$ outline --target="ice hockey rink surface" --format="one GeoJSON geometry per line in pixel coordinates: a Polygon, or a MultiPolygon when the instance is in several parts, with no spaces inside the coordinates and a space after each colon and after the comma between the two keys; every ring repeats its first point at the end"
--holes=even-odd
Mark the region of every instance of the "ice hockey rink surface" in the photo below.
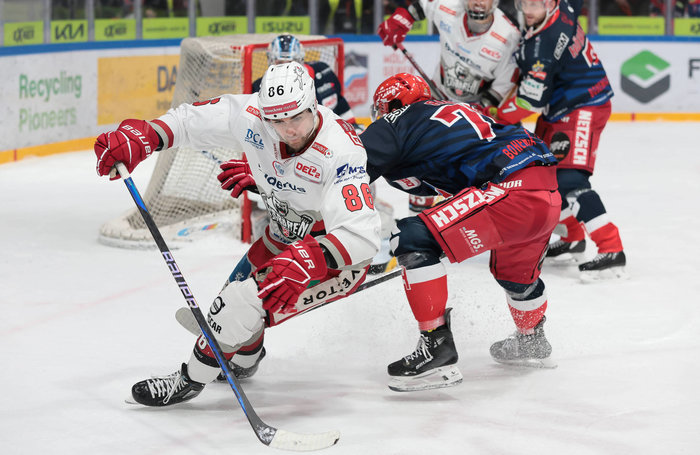
{"type": "MultiPolygon", "coordinates": [[[[697,454],[700,447],[700,213],[700,129],[696,123],[611,123],[602,137],[593,184],[620,229],[628,261],[629,280],[582,284],[574,267],[545,267],[542,274],[550,297],[545,328],[558,368],[551,370],[518,369],[494,363],[488,353],[489,345],[515,330],[501,289],[489,274],[487,255],[448,267],[453,326],[464,382],[455,388],[398,394],[387,389],[386,365],[413,351],[419,335],[398,278],[266,331],[267,354],[256,376],[242,384],[259,417],[272,426],[301,433],[341,430],[340,442],[323,452],[337,455],[482,454],[697,454]]],[[[124,403],[132,384],[153,374],[170,374],[189,356],[194,338],[177,324],[173,315],[185,302],[157,250],[120,250],[97,243],[98,226],[134,205],[123,183],[96,177],[94,153],[85,151],[0,165],[0,310],[0,386],[0,454],[195,454],[199,455],[280,453],[258,442],[228,384],[212,384],[191,402],[157,410],[124,403]]],[[[219,234],[173,252],[200,305],[207,308],[246,246],[219,234]]],[[[379,197],[396,203],[396,216],[406,215],[406,197],[380,184],[379,197]]],[[[133,174],[136,185],[144,192],[154,158],[133,174]]]]}

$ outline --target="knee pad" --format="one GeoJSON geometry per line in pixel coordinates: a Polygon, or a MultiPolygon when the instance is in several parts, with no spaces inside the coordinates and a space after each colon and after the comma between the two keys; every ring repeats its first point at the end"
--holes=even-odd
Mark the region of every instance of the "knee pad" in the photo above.
{"type": "Polygon", "coordinates": [[[412,253],[424,253],[425,256],[433,256],[439,260],[442,250],[440,246],[427,227],[417,216],[413,216],[399,220],[391,234],[390,245],[393,255],[398,257],[412,253]]]}
{"type": "Polygon", "coordinates": [[[230,346],[235,350],[244,345],[259,334],[263,330],[266,313],[262,306],[262,300],[257,297],[257,286],[253,278],[242,281],[233,281],[222,290],[211,306],[207,318],[207,322],[214,333],[218,341],[230,346]]]}
{"type": "Polygon", "coordinates": [[[512,299],[522,301],[535,299],[542,296],[544,294],[545,288],[544,282],[539,278],[534,283],[528,284],[524,284],[501,280],[496,280],[499,284],[512,299]]]}

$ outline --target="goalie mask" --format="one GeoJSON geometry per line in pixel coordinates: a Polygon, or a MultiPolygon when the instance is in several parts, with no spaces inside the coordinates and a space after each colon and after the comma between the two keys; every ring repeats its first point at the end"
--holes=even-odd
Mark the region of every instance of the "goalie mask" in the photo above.
{"type": "Polygon", "coordinates": [[[270,66],[263,76],[258,94],[258,100],[262,113],[263,118],[269,120],[282,119],[292,117],[308,109],[315,115],[317,106],[314,81],[301,63],[294,62],[270,66]]]}
{"type": "Polygon", "coordinates": [[[431,91],[429,86],[423,78],[407,73],[399,73],[390,77],[380,84],[376,90],[373,97],[373,103],[371,115],[373,121],[385,115],[394,110],[416,102],[431,99],[431,91]]]}
{"type": "Polygon", "coordinates": [[[291,35],[280,35],[273,40],[269,45],[267,51],[268,65],[278,64],[282,63],[295,61],[301,63],[303,62],[305,54],[303,46],[297,38],[291,35]]]}
{"type": "Polygon", "coordinates": [[[468,17],[473,20],[482,21],[490,17],[498,6],[499,0],[468,0],[464,2],[468,17]]]}

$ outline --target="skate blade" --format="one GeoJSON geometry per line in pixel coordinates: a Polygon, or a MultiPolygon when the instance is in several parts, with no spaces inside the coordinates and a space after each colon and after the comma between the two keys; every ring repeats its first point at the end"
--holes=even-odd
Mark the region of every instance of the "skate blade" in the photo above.
{"type": "Polygon", "coordinates": [[[398,392],[406,392],[427,390],[455,386],[463,381],[463,376],[456,365],[450,365],[431,370],[419,375],[410,377],[392,377],[388,385],[389,389],[398,392]]]}
{"type": "Polygon", "coordinates": [[[625,280],[630,278],[626,271],[624,266],[619,266],[599,271],[584,271],[580,272],[580,281],[583,283],[591,283],[609,280],[625,280]]]}
{"type": "Polygon", "coordinates": [[[533,358],[523,359],[503,360],[494,358],[495,361],[501,364],[512,366],[530,368],[551,369],[555,369],[558,365],[550,357],[543,359],[539,359],[533,358]]]}
{"type": "Polygon", "coordinates": [[[559,256],[553,257],[546,257],[544,262],[546,266],[547,265],[559,267],[563,267],[581,264],[581,263],[585,262],[585,253],[566,253],[559,256]]]}

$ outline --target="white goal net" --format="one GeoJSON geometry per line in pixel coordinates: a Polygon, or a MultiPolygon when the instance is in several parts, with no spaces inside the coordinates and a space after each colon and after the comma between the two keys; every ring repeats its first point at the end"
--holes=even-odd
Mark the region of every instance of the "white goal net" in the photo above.
{"type": "MultiPolygon", "coordinates": [[[[206,232],[226,230],[245,241],[250,241],[249,205],[245,198],[233,199],[228,192],[221,189],[217,177],[222,162],[242,156],[239,150],[219,148],[206,150],[198,150],[181,147],[159,152],[152,176],[144,195],[144,201],[163,236],[175,248],[180,241],[192,241],[206,232]]],[[[272,34],[244,34],[231,36],[187,38],[182,41],[180,59],[172,106],[204,100],[226,93],[251,93],[252,82],[262,76],[267,66],[266,46],[278,35],[272,34]]],[[[105,244],[127,248],[142,248],[155,246],[147,227],[136,209],[132,210],[104,224],[100,229],[99,241],[105,244]]],[[[344,52],[342,41],[321,36],[297,35],[306,50],[305,61],[324,61],[337,73],[342,85],[344,52]]]]}

